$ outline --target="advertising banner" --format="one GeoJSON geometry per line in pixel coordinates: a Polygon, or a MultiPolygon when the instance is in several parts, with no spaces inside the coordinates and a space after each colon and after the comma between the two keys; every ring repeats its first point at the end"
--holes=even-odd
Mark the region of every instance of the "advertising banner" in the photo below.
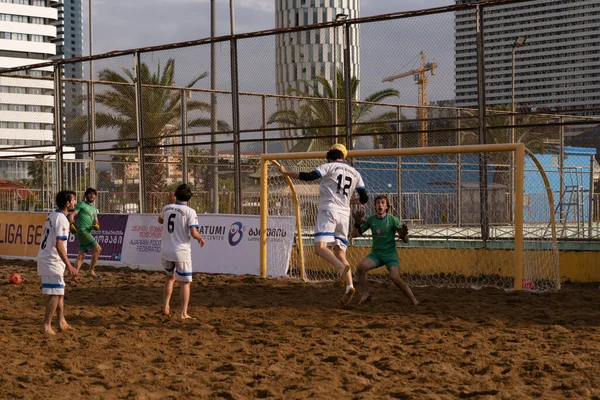
{"type": "Polygon", "coordinates": [[[158,222],[158,215],[130,214],[128,220],[123,242],[122,261],[123,263],[134,266],[142,266],[162,268],[160,258],[161,240],[163,227],[158,222]]]}
{"type": "MultiPolygon", "coordinates": [[[[101,261],[108,261],[115,262],[121,261],[125,232],[129,215],[111,214],[99,214],[98,218],[101,229],[98,231],[91,231],[92,234],[102,249],[99,259],[101,261]]],[[[70,234],[67,246],[67,253],[70,258],[77,257],[79,244],[76,238],[76,235],[70,234]]],[[[85,259],[91,258],[92,251],[89,251],[85,259]]]]}
{"type": "Polygon", "coordinates": [[[0,212],[0,255],[18,257],[37,257],[43,231],[47,215],[43,213],[22,213],[0,212]]]}
{"type": "MultiPolygon", "coordinates": [[[[205,245],[202,249],[197,245],[192,246],[193,271],[201,272],[234,274],[246,274],[259,275],[260,223],[260,216],[236,215],[223,215],[203,214],[198,216],[199,230],[205,240],[205,245]]],[[[271,216],[268,220],[267,243],[268,256],[267,275],[272,276],[285,276],[288,270],[295,230],[295,217],[285,217],[271,216]]]]}

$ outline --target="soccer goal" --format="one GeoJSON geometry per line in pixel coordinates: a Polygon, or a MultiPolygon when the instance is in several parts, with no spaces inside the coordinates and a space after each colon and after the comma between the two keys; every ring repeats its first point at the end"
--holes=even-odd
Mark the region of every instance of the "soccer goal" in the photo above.
{"type": "MultiPolygon", "coordinates": [[[[348,151],[348,160],[361,174],[368,190],[370,199],[366,206],[367,215],[374,214],[374,197],[384,193],[392,202],[391,212],[408,226],[410,238],[408,243],[396,242],[402,276],[411,286],[492,287],[508,290],[523,290],[544,291],[558,289],[560,285],[559,260],[555,230],[552,192],[543,169],[523,144],[481,145],[348,151]]],[[[319,195],[319,181],[305,182],[283,177],[274,166],[279,162],[291,170],[310,172],[325,161],[325,152],[265,154],[261,155],[261,193],[260,210],[261,218],[260,261],[261,276],[268,277],[267,256],[275,251],[267,241],[267,223],[270,216],[295,215],[297,223],[297,235],[290,259],[288,275],[308,281],[330,281],[338,279],[337,270],[314,253],[314,233],[319,195]]],[[[371,250],[370,231],[350,241],[346,256],[354,271],[359,263],[371,250]]],[[[370,280],[388,279],[384,266],[369,272],[370,280]]]]}

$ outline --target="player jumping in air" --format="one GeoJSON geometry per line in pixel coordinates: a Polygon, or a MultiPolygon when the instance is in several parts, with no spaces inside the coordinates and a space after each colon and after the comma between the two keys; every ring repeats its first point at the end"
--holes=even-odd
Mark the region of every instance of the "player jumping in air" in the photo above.
{"type": "Polygon", "coordinates": [[[187,205],[193,194],[187,184],[181,184],[175,191],[176,202],[168,205],[163,208],[158,219],[159,223],[163,224],[163,229],[161,247],[161,256],[162,264],[167,274],[164,289],[164,298],[163,311],[165,315],[170,315],[170,301],[173,290],[174,283],[176,279],[180,282],[180,288],[181,310],[180,315],[181,319],[187,319],[192,317],[188,314],[188,308],[192,278],[191,239],[196,239],[202,248],[204,244],[204,240],[198,229],[198,219],[196,211],[187,205]]]}
{"type": "Polygon", "coordinates": [[[372,299],[368,291],[368,283],[366,275],[369,270],[385,265],[389,271],[391,280],[410,300],[415,305],[419,304],[408,285],[400,278],[398,253],[396,247],[396,233],[398,233],[399,237],[404,243],[408,243],[408,228],[399,219],[388,212],[390,207],[389,198],[383,194],[375,198],[375,204],[376,214],[372,215],[364,221],[364,209],[361,216],[361,210],[354,214],[355,225],[352,233],[352,237],[360,236],[370,229],[372,233],[372,249],[370,254],[359,263],[357,271],[362,291],[362,296],[358,304],[364,304],[372,299]]]}
{"type": "Polygon", "coordinates": [[[338,269],[342,281],[346,283],[346,289],[341,301],[343,306],[347,305],[351,300],[355,292],[350,266],[345,255],[348,243],[350,204],[364,204],[368,202],[368,197],[362,177],[358,171],[346,163],[347,151],[345,145],[337,144],[331,147],[326,155],[327,162],[311,172],[305,172],[289,171],[282,165],[278,167],[282,174],[299,180],[308,181],[321,179],[317,218],[314,237],[315,247],[315,253],[333,265],[338,269]],[[326,245],[334,241],[334,248],[332,252],[326,245]],[[359,193],[359,198],[351,198],[355,190],[359,193]]]}
{"type": "Polygon", "coordinates": [[[84,195],[85,200],[78,203],[73,212],[68,215],[71,233],[75,234],[79,243],[79,250],[75,268],[79,271],[88,252],[92,250],[92,256],[90,264],[89,274],[96,277],[95,267],[102,249],[91,233],[92,229],[97,231],[101,230],[98,219],[98,210],[93,204],[97,196],[96,190],[92,188],[87,188],[84,195]],[[75,225],[75,217],[78,216],[77,221],[77,225],[75,225]]]}
{"type": "Polygon", "coordinates": [[[56,203],[57,209],[47,217],[37,258],[37,271],[42,281],[42,294],[49,295],[43,325],[41,332],[52,335],[56,334],[51,325],[54,313],[57,311],[60,331],[70,329],[64,314],[64,299],[65,287],[64,274],[65,266],[73,277],[77,277],[77,271],[71,264],[67,256],[67,244],[69,229],[69,222],[67,218],[67,213],[72,210],[76,203],[75,191],[60,191],[56,196],[56,203]]]}

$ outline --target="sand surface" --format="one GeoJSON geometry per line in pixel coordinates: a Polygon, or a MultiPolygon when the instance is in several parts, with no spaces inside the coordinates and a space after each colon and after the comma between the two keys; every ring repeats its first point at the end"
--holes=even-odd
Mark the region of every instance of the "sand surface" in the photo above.
{"type": "MultiPolygon", "coordinates": [[[[22,285],[0,285],[0,398],[122,398],[145,399],[178,398],[313,398],[330,399],[393,398],[400,399],[481,398],[600,398],[600,291],[597,286],[566,285],[561,291],[548,294],[508,293],[494,289],[479,290],[422,288],[413,289],[422,306],[413,307],[391,283],[372,286],[373,301],[364,306],[353,305],[344,311],[337,306],[343,289],[332,284],[307,284],[291,280],[263,280],[251,276],[194,275],[190,313],[197,319],[184,321],[161,316],[163,273],[98,267],[100,278],[93,278],[83,273],[79,283],[68,281],[66,304],[67,321],[76,329],[49,337],[39,333],[45,302],[33,262],[0,260],[0,281],[4,283],[12,272],[19,272],[27,279],[22,285]]],[[[173,311],[179,311],[179,291],[176,287],[172,302],[173,311]]]]}

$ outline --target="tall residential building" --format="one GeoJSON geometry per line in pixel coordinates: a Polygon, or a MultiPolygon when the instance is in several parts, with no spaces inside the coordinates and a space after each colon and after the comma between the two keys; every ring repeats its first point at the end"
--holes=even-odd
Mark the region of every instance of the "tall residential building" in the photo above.
{"type": "MultiPolygon", "coordinates": [[[[512,49],[516,39],[521,36],[527,38],[524,46],[516,48],[515,75],[515,101],[517,109],[533,109],[581,115],[600,115],[600,0],[533,0],[506,5],[486,7],[484,12],[486,85],[487,105],[511,105],[512,49]]],[[[477,106],[477,97],[475,14],[474,10],[456,12],[455,25],[455,66],[456,82],[455,93],[457,106],[477,106]]],[[[458,0],[457,4],[471,3],[475,0],[458,0]]]]}
{"type": "MultiPolygon", "coordinates": [[[[0,149],[18,146],[38,146],[51,145],[53,141],[53,128],[54,118],[53,113],[54,101],[52,80],[24,79],[0,76],[0,149]]],[[[56,55],[56,46],[53,42],[57,36],[57,28],[53,25],[58,18],[58,12],[53,6],[59,1],[39,0],[0,0],[0,68],[8,68],[39,63],[49,60],[56,55]]],[[[18,180],[27,178],[27,167],[3,158],[0,162],[0,178],[18,180]]],[[[53,76],[53,67],[45,67],[28,73],[35,76],[53,76]]],[[[14,154],[3,150],[2,155],[14,154]]]]}
{"type": "MultiPolygon", "coordinates": [[[[289,33],[276,36],[276,54],[277,94],[285,94],[291,88],[306,90],[304,82],[309,81],[314,77],[322,75],[332,83],[336,68],[343,71],[344,46],[345,30],[343,26],[315,30],[289,33]]],[[[296,27],[325,22],[334,21],[337,14],[346,14],[350,19],[359,17],[360,0],[275,0],[276,18],[276,28],[283,28],[296,27]]],[[[359,64],[359,34],[357,25],[353,25],[350,32],[351,36],[351,72],[353,76],[360,77],[359,64]]]]}

